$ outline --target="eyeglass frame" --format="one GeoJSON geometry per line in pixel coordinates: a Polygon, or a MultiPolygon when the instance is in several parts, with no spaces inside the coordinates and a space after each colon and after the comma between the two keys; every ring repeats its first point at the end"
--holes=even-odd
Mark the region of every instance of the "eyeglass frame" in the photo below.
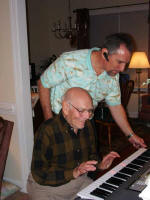
{"type": "Polygon", "coordinates": [[[89,110],[85,109],[80,110],[72,104],[73,103],[68,102],[75,110],[79,112],[80,115],[83,115],[86,111],[87,113],[88,111],[89,115],[92,115],[88,118],[91,119],[94,117],[94,108],[89,110]],[[91,112],[92,113],[90,113],[90,112],[91,112]]]}

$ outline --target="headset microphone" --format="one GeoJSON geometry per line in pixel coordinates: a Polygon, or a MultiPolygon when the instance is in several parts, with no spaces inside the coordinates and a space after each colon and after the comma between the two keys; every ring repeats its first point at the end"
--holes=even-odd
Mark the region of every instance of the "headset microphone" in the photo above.
{"type": "Polygon", "coordinates": [[[108,60],[109,62],[108,55],[105,51],[103,54],[107,62],[108,60]]]}

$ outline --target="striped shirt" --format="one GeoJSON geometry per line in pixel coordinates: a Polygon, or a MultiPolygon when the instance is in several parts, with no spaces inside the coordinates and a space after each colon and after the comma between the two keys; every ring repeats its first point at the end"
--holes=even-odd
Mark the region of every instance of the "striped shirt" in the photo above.
{"type": "Polygon", "coordinates": [[[35,135],[33,154],[32,160],[31,171],[33,177],[36,182],[41,185],[58,186],[62,185],[68,182],[73,179],[73,170],[79,165],[83,162],[90,160],[99,160],[96,150],[96,146],[95,133],[94,125],[88,120],[85,125],[85,126],[81,131],[80,129],[76,135],[70,126],[64,118],[61,112],[52,119],[50,119],[43,123],[38,130],[35,135]]]}

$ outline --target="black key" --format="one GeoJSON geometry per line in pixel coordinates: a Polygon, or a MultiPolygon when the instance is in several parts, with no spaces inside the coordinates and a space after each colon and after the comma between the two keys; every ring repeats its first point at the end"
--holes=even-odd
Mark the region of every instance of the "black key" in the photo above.
{"type": "Polygon", "coordinates": [[[106,181],[106,182],[117,186],[121,185],[124,181],[120,179],[113,177],[111,177],[111,178],[106,181]]]}
{"type": "Polygon", "coordinates": [[[136,159],[134,160],[130,163],[136,164],[142,166],[145,164],[145,161],[140,160],[136,159]]]}
{"type": "Polygon", "coordinates": [[[131,168],[138,171],[141,167],[142,166],[135,165],[131,163],[129,164],[125,167],[131,168]]]}
{"type": "Polygon", "coordinates": [[[132,169],[126,168],[126,167],[121,170],[119,172],[129,175],[133,175],[136,171],[132,169]]]}
{"type": "Polygon", "coordinates": [[[144,160],[143,161],[142,156],[140,156],[135,159],[140,160],[141,160],[145,163],[148,162],[144,160]]]}
{"type": "Polygon", "coordinates": [[[111,193],[98,188],[97,188],[90,193],[91,195],[92,193],[92,195],[100,197],[104,199],[110,195],[111,193]]]}
{"type": "Polygon", "coordinates": [[[117,188],[113,186],[106,183],[102,183],[104,184],[100,185],[100,188],[102,188],[112,191],[112,192],[116,190],[117,188]]]}
{"type": "Polygon", "coordinates": [[[122,179],[126,180],[130,177],[129,176],[124,174],[118,173],[117,172],[114,176],[119,178],[123,178],[122,179]]]}
{"type": "Polygon", "coordinates": [[[137,158],[146,162],[148,162],[150,159],[150,158],[144,156],[141,156],[137,158]]]}
{"type": "Polygon", "coordinates": [[[145,156],[150,158],[150,149],[149,149],[142,154],[141,155],[141,156],[145,156]]]}

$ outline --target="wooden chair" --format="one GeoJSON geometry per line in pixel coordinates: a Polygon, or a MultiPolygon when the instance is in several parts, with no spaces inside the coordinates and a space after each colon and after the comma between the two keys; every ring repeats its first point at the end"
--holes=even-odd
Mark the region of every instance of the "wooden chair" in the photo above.
{"type": "MultiPolygon", "coordinates": [[[[107,128],[108,138],[108,142],[109,150],[113,149],[112,148],[111,141],[111,133],[112,135],[111,131],[113,127],[117,126],[117,125],[113,119],[109,110],[106,106],[106,108],[101,106],[101,104],[100,103],[98,110],[102,110],[103,108],[103,115],[104,117],[100,119],[95,119],[96,125],[97,123],[99,128],[98,135],[99,140],[101,140],[101,135],[102,127],[106,127],[107,128]],[[107,114],[104,113],[107,112],[107,114]]],[[[131,94],[133,92],[134,86],[134,81],[132,80],[127,81],[122,83],[120,83],[121,95],[121,102],[125,109],[126,111],[127,105],[128,105],[131,94]]]]}
{"type": "Polygon", "coordinates": [[[1,117],[0,118],[0,193],[1,195],[1,191],[3,176],[4,172],[7,158],[10,142],[11,137],[13,128],[14,122],[9,121],[5,120],[1,117]]]}

